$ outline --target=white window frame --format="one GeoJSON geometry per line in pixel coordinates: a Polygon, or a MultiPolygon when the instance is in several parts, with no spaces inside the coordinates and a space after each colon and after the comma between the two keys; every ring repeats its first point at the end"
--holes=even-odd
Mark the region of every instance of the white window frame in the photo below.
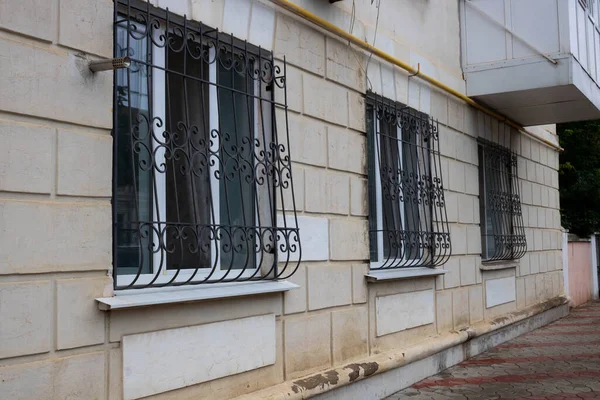
{"type": "MultiPolygon", "coordinates": [[[[117,286],[141,285],[158,284],[173,284],[187,282],[193,274],[195,277],[189,282],[203,282],[211,272],[211,281],[223,278],[228,279],[236,277],[240,279],[261,276],[261,271],[255,272],[260,266],[261,253],[256,254],[256,264],[252,267],[247,267],[240,275],[240,270],[235,269],[235,265],[230,269],[222,269],[220,265],[216,265],[219,251],[216,241],[211,239],[211,265],[187,269],[167,269],[167,253],[163,250],[152,254],[152,273],[142,273],[136,278],[137,274],[116,274],[117,286]]],[[[152,92],[153,96],[153,118],[158,117],[166,124],[166,72],[159,68],[153,68],[152,92]]],[[[210,132],[219,128],[219,114],[217,96],[217,68],[219,60],[207,64],[209,68],[209,122],[210,132]]],[[[166,180],[164,174],[153,174],[154,182],[159,196],[152,203],[153,221],[156,214],[166,216],[166,180]]],[[[215,225],[220,225],[220,180],[216,179],[214,174],[219,168],[219,164],[215,163],[210,169],[210,184],[212,193],[215,225]]],[[[254,138],[263,133],[268,141],[272,138],[271,128],[269,124],[262,126],[262,117],[258,112],[262,108],[261,101],[262,95],[254,100],[254,138]]],[[[157,67],[164,67],[166,56],[165,47],[157,46],[149,40],[147,45],[152,46],[152,60],[151,64],[157,67]]],[[[256,212],[255,225],[259,227],[258,220],[263,207],[269,205],[257,204],[265,194],[259,193],[253,200],[253,206],[256,212]]],[[[153,138],[152,143],[153,151],[158,150],[155,163],[160,166],[161,158],[164,162],[164,148],[160,152],[160,143],[153,138]]],[[[161,21],[161,29],[153,29],[154,37],[157,43],[161,42],[160,35],[165,35],[165,23],[161,21]]],[[[264,93],[266,85],[258,78],[254,83],[254,93],[264,93]]],[[[211,143],[210,151],[215,152],[219,150],[219,137],[211,143]]],[[[210,60],[214,60],[216,48],[210,47],[210,60]]],[[[158,243],[159,237],[153,229],[153,242],[158,243]]],[[[271,197],[271,190],[266,188],[267,196],[271,197]]],[[[264,114],[270,117],[270,111],[265,110],[264,114]]],[[[261,257],[269,257],[264,252],[261,257]]],[[[129,24],[137,24],[131,20],[129,24]]],[[[255,167],[258,162],[255,158],[255,167]]]]}

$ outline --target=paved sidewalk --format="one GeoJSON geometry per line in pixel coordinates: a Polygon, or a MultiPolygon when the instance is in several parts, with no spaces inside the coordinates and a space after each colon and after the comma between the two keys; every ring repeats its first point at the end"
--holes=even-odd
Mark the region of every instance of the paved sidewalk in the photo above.
{"type": "Polygon", "coordinates": [[[600,302],[587,304],[572,310],[568,316],[549,325],[505,343],[432,377],[418,383],[387,398],[390,400],[403,399],[417,400],[468,399],[553,399],[581,399],[600,398],[600,302]]]}

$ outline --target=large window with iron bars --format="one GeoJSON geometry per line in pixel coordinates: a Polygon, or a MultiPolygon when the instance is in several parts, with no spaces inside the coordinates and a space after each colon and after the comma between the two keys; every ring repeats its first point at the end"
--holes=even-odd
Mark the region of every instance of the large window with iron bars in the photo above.
{"type": "Polygon", "coordinates": [[[293,188],[287,121],[285,62],[277,63],[271,53],[199,23],[154,7],[147,2],[117,0],[115,10],[115,51],[117,57],[131,57],[130,69],[116,71],[115,80],[113,212],[114,234],[114,280],[116,289],[172,286],[287,278],[297,270],[300,257],[300,244],[293,188]]]}
{"type": "Polygon", "coordinates": [[[441,265],[447,261],[451,253],[451,244],[446,209],[439,148],[439,125],[425,114],[396,102],[368,93],[367,98],[366,120],[367,124],[369,172],[369,226],[371,270],[380,270],[411,267],[433,267],[441,265]]]}
{"type": "Polygon", "coordinates": [[[526,239],[523,222],[517,171],[517,155],[508,148],[495,143],[480,139],[478,146],[480,191],[480,212],[482,247],[482,257],[483,261],[512,260],[523,257],[527,249],[526,239]]]}

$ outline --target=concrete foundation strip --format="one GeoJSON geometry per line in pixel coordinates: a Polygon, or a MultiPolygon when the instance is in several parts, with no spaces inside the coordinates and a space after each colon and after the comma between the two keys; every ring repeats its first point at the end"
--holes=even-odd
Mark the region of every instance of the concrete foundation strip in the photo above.
{"type": "Polygon", "coordinates": [[[409,347],[366,357],[353,363],[297,379],[286,381],[277,385],[235,398],[235,400],[301,400],[313,397],[347,385],[374,375],[383,373],[423,359],[450,348],[464,343],[472,339],[492,332],[568,303],[569,299],[565,296],[560,296],[527,308],[521,311],[516,311],[490,321],[482,321],[459,331],[454,331],[430,338],[425,342],[414,344],[409,347]]]}

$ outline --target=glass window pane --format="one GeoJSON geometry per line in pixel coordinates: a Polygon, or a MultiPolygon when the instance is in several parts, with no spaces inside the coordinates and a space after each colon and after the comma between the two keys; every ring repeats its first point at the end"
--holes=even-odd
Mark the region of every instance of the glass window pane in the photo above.
{"type": "Polygon", "coordinates": [[[117,71],[116,86],[117,95],[115,132],[117,143],[116,166],[117,170],[115,199],[117,223],[116,274],[150,273],[152,269],[151,243],[152,233],[152,166],[149,100],[150,75],[146,66],[134,60],[146,61],[148,56],[148,43],[147,39],[131,40],[128,48],[127,28],[119,26],[117,30],[117,52],[122,56],[129,55],[133,60],[130,69],[117,71]]]}
{"type": "MultiPolygon", "coordinates": [[[[211,267],[210,240],[211,203],[210,198],[210,171],[208,163],[209,104],[207,79],[208,75],[208,64],[191,56],[183,46],[182,36],[170,35],[171,42],[166,51],[166,64],[168,68],[165,85],[166,101],[166,137],[156,139],[165,143],[165,157],[166,165],[163,171],[157,170],[156,175],[164,175],[156,179],[165,179],[166,213],[167,228],[165,234],[167,258],[167,269],[190,269],[211,267]]],[[[199,44],[188,39],[188,47],[193,48],[199,44]]],[[[162,215],[156,220],[164,220],[166,216],[162,215]]]]}
{"type": "Polygon", "coordinates": [[[254,81],[242,73],[236,71],[236,66],[245,61],[238,58],[233,58],[228,54],[222,54],[222,59],[227,61],[218,64],[218,86],[219,124],[221,145],[220,206],[220,222],[223,232],[220,248],[222,270],[233,269],[255,268],[256,260],[256,233],[254,229],[256,225],[254,165],[254,98],[252,97],[254,81]],[[225,66],[232,66],[228,70],[225,66]]]}

